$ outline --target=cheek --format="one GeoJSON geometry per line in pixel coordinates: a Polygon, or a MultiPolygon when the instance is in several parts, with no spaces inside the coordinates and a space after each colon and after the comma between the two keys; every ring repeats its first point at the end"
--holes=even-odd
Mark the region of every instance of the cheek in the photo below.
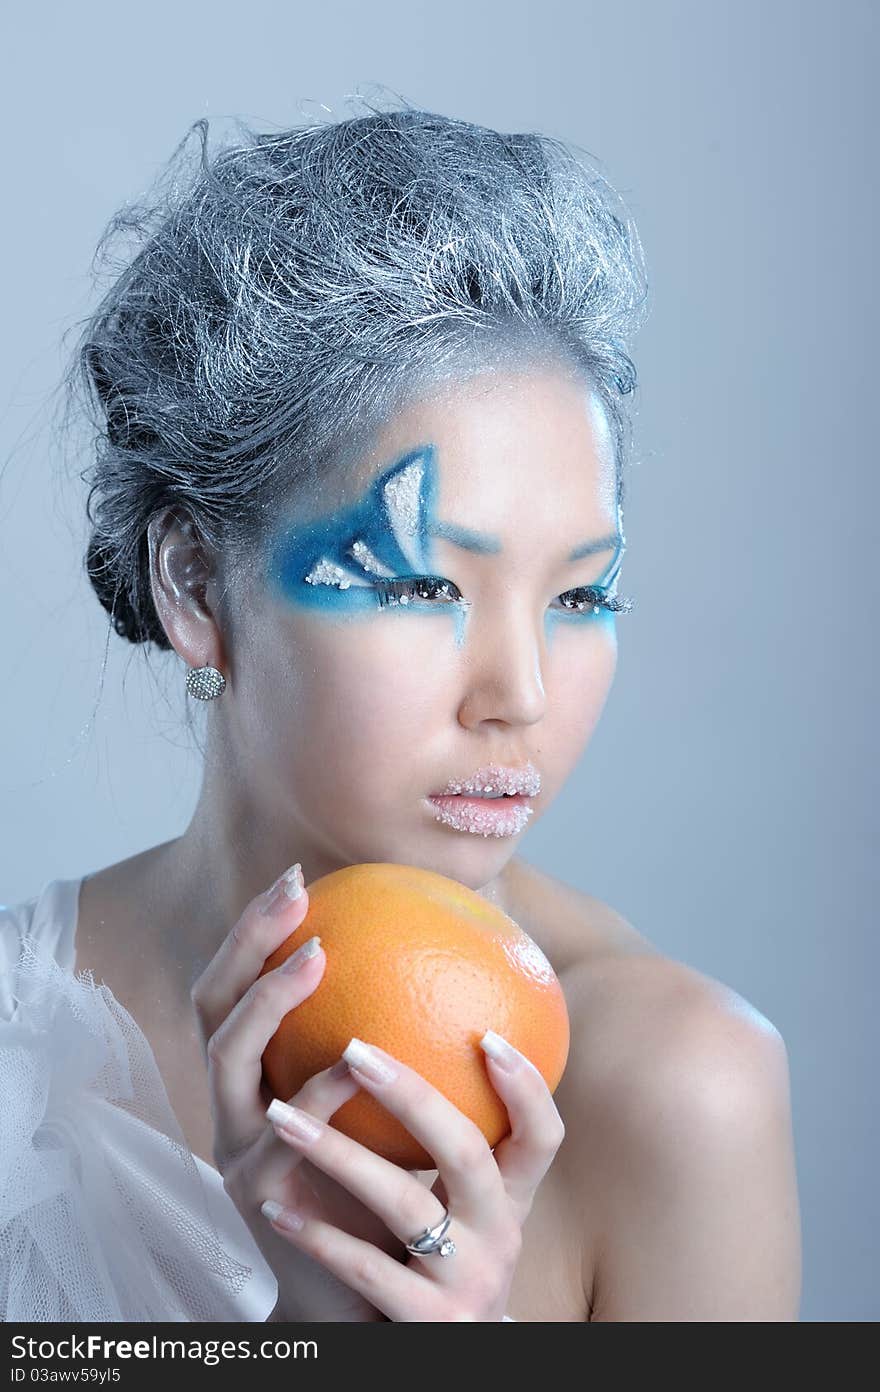
{"type": "Polygon", "coordinates": [[[341,631],[315,625],[297,646],[296,702],[291,701],[287,723],[295,726],[294,742],[301,753],[306,767],[320,772],[320,783],[351,781],[351,768],[359,769],[358,784],[362,786],[373,776],[400,779],[401,768],[424,739],[427,730],[437,725],[438,711],[449,708],[445,690],[456,666],[452,618],[405,615],[382,615],[376,622],[345,625],[341,631]]]}
{"type": "Polygon", "coordinates": [[[580,751],[595,730],[612,686],[616,670],[618,649],[615,620],[602,618],[594,624],[587,620],[584,629],[578,631],[577,620],[561,623],[548,638],[546,684],[548,722],[561,741],[580,751]]]}

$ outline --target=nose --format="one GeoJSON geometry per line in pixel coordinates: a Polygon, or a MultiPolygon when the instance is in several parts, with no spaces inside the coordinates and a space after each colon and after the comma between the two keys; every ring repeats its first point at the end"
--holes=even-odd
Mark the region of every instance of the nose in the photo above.
{"type": "Polygon", "coordinates": [[[458,718],[463,727],[470,729],[488,721],[514,725],[532,725],[542,718],[547,703],[542,672],[544,636],[539,623],[532,623],[523,611],[523,605],[511,596],[504,606],[496,605],[479,619],[474,617],[476,606],[470,612],[463,649],[465,680],[458,718]]]}

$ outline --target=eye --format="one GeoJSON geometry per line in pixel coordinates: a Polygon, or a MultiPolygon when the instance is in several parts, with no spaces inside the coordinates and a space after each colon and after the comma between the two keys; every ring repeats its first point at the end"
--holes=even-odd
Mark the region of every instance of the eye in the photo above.
{"type": "MultiPolygon", "coordinates": [[[[376,582],[375,588],[380,607],[399,605],[405,606],[414,600],[431,602],[438,601],[442,604],[466,603],[454,582],[435,576],[419,576],[397,579],[384,579],[376,582]]],[[[594,613],[604,609],[608,613],[629,613],[635,605],[632,597],[613,595],[598,587],[586,586],[563,592],[558,598],[564,611],[575,613],[594,613]]]]}
{"type": "Polygon", "coordinates": [[[634,606],[634,601],[631,597],[613,595],[598,587],[586,586],[568,591],[559,596],[563,609],[572,612],[594,613],[603,609],[610,612],[619,613],[629,612],[634,606]]]}
{"type": "Polygon", "coordinates": [[[454,583],[441,577],[431,576],[419,576],[408,578],[378,580],[375,587],[379,604],[383,607],[393,605],[406,605],[413,600],[431,601],[436,600],[442,603],[463,602],[461,594],[454,583]]]}

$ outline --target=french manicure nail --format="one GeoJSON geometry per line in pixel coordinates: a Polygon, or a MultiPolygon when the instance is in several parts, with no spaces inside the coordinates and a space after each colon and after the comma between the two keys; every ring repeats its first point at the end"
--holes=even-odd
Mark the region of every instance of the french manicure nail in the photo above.
{"type": "Polygon", "coordinates": [[[499,1064],[505,1071],[514,1072],[521,1066],[521,1057],[513,1047],[498,1034],[491,1030],[487,1030],[480,1041],[481,1046],[486,1054],[499,1064]]]}
{"type": "Polygon", "coordinates": [[[273,915],[281,912],[288,907],[290,902],[301,897],[304,888],[304,884],[301,866],[297,863],[282,875],[268,891],[267,897],[262,909],[263,914],[273,915]]]}
{"type": "Polygon", "coordinates": [[[390,1082],[396,1078],[397,1074],[384,1060],[379,1058],[369,1046],[357,1038],[352,1038],[342,1055],[351,1067],[355,1068],[368,1078],[378,1083],[390,1082]]]}
{"type": "Polygon", "coordinates": [[[287,1130],[304,1140],[311,1141],[319,1139],[322,1133],[321,1125],[302,1110],[285,1103],[278,1099],[273,1099],[266,1112],[266,1116],[274,1125],[287,1130]]]}
{"type": "Polygon", "coordinates": [[[294,1210],[287,1208],[272,1200],[266,1200],[261,1206],[261,1211],[266,1218],[292,1231],[300,1229],[303,1225],[303,1219],[294,1210]]]}
{"type": "Polygon", "coordinates": [[[301,897],[304,887],[304,879],[301,865],[297,863],[282,878],[282,884],[284,892],[289,899],[295,900],[301,897]]]}
{"type": "Polygon", "coordinates": [[[310,938],[288,957],[279,969],[283,974],[297,971],[307,960],[316,955],[319,950],[321,941],[320,936],[315,935],[310,938]]]}

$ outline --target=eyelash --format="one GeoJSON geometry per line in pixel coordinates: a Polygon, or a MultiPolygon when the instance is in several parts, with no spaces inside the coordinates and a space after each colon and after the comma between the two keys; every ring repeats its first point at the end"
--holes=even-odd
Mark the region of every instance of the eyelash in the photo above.
{"type": "MultiPolygon", "coordinates": [[[[376,583],[377,598],[381,608],[399,604],[402,598],[417,598],[429,600],[436,597],[423,591],[433,589],[441,594],[448,594],[454,589],[459,598],[449,601],[466,604],[454,583],[435,576],[421,576],[408,579],[397,579],[381,580],[376,583]]],[[[597,606],[613,613],[627,613],[633,608],[634,602],[631,597],[611,595],[596,586],[584,586],[563,592],[563,596],[578,596],[574,603],[562,606],[566,612],[584,612],[597,606]]]]}

